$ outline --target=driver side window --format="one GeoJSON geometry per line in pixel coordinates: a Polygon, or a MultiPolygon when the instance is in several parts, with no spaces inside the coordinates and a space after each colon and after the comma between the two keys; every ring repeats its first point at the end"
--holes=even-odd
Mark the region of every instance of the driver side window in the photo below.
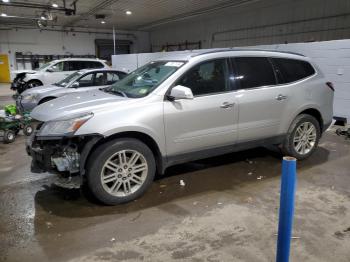
{"type": "Polygon", "coordinates": [[[194,96],[198,96],[203,95],[219,93],[230,91],[230,87],[228,81],[228,68],[226,59],[217,59],[215,60],[207,61],[195,66],[182,76],[180,80],[177,83],[177,85],[181,85],[190,88],[192,91],[194,96]]]}
{"type": "Polygon", "coordinates": [[[94,73],[89,73],[91,74],[87,74],[83,76],[78,80],[79,86],[80,87],[88,87],[93,86],[94,82],[93,79],[94,81],[94,73]]]}
{"type": "Polygon", "coordinates": [[[68,71],[68,63],[66,62],[59,62],[49,68],[47,69],[50,70],[52,72],[59,72],[68,71]]]}

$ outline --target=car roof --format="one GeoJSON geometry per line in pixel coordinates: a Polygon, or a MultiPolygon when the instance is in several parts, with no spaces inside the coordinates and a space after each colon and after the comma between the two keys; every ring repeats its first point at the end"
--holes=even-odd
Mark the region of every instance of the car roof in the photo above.
{"type": "Polygon", "coordinates": [[[52,62],[65,61],[96,61],[105,63],[106,61],[101,59],[95,58],[64,58],[60,59],[57,59],[52,61],[52,62]]]}
{"type": "Polygon", "coordinates": [[[188,61],[195,57],[197,57],[211,54],[215,55],[216,54],[220,54],[226,56],[234,56],[238,55],[240,56],[245,55],[254,56],[279,57],[306,60],[308,58],[301,54],[292,52],[282,51],[271,50],[257,49],[252,49],[248,48],[244,49],[240,48],[219,48],[217,49],[208,49],[194,50],[182,51],[172,52],[156,60],[165,60],[184,61],[188,61]]]}
{"type": "Polygon", "coordinates": [[[109,68],[97,68],[95,69],[82,69],[77,72],[85,73],[98,71],[99,72],[103,71],[110,72],[119,72],[126,73],[120,70],[109,68]]]}

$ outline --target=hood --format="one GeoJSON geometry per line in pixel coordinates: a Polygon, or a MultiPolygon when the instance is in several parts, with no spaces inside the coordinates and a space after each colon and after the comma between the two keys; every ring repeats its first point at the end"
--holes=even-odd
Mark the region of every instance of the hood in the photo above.
{"type": "Polygon", "coordinates": [[[23,69],[25,70],[16,70],[12,71],[13,74],[26,73],[37,73],[37,71],[35,70],[27,70],[23,69]]]}
{"type": "Polygon", "coordinates": [[[37,120],[44,122],[57,119],[73,117],[77,115],[91,112],[94,113],[101,110],[105,108],[113,108],[118,103],[125,102],[131,99],[111,94],[109,94],[99,90],[94,90],[96,91],[91,91],[74,94],[66,95],[50,101],[34,108],[34,109],[31,113],[31,117],[37,120]]]}
{"type": "Polygon", "coordinates": [[[44,86],[40,86],[32,88],[26,90],[21,94],[22,96],[30,94],[41,94],[56,90],[65,88],[63,87],[62,87],[54,85],[42,85],[44,86]]]}

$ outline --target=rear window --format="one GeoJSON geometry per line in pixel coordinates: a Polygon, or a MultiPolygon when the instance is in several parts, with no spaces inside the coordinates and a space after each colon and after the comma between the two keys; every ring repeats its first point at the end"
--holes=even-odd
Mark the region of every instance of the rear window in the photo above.
{"type": "Polygon", "coordinates": [[[289,83],[297,81],[303,79],[312,75],[316,73],[313,67],[308,62],[294,59],[276,58],[272,58],[272,60],[276,68],[276,72],[278,77],[278,82],[281,83],[289,83]]]}
{"type": "Polygon", "coordinates": [[[246,89],[255,88],[257,87],[274,85],[276,84],[276,80],[272,66],[267,57],[238,57],[234,58],[235,72],[236,70],[235,79],[240,82],[240,89],[246,89]]]}

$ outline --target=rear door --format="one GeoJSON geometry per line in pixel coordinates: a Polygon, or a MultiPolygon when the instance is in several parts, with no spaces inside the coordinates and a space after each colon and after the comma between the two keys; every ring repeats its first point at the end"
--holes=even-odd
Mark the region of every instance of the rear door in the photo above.
{"type": "Polygon", "coordinates": [[[239,105],[239,116],[238,139],[240,142],[244,142],[267,138],[271,138],[281,134],[280,126],[282,118],[285,114],[290,96],[290,87],[283,85],[278,85],[276,77],[276,73],[269,58],[263,57],[237,57],[232,59],[235,74],[234,79],[239,87],[238,93],[239,105]]]}
{"type": "Polygon", "coordinates": [[[234,93],[229,82],[229,78],[230,74],[228,60],[223,58],[203,62],[188,70],[175,84],[191,88],[195,99],[186,99],[171,101],[166,100],[164,103],[164,119],[165,125],[166,147],[168,156],[178,156],[187,153],[205,150],[207,149],[214,150],[226,145],[231,145],[236,142],[237,132],[237,119],[238,113],[236,105],[237,101],[234,93]]]}

